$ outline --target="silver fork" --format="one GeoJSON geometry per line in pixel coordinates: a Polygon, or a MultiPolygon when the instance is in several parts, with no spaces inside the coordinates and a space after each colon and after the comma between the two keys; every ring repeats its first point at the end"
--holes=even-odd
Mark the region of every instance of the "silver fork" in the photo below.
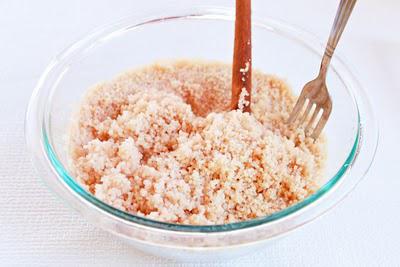
{"type": "Polygon", "coordinates": [[[287,122],[289,124],[293,124],[299,116],[305,105],[308,99],[307,105],[300,118],[299,125],[302,125],[309,118],[312,108],[313,112],[305,128],[306,135],[311,137],[316,140],[327,122],[332,110],[332,103],[326,84],[326,76],[330,61],[338,42],[354,7],[356,0],[341,0],[336,15],[326,47],[317,78],[307,83],[303,88],[298,100],[291,113],[287,122]],[[318,122],[314,124],[314,122],[322,111],[318,122]]]}

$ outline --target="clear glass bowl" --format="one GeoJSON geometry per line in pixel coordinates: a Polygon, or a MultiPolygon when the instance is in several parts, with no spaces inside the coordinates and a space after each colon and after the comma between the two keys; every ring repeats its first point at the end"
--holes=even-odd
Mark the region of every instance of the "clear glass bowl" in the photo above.
{"type": "MultiPolygon", "coordinates": [[[[325,130],[328,140],[328,164],[324,185],[316,192],[303,201],[287,209],[268,216],[238,223],[208,226],[180,225],[155,221],[123,212],[103,203],[81,188],[69,174],[67,169],[66,132],[73,113],[77,108],[87,88],[100,81],[108,80],[125,70],[166,59],[205,59],[231,62],[233,49],[234,15],[233,10],[214,8],[176,9],[135,16],[99,29],[73,44],[52,61],[45,71],[33,93],[26,116],[26,140],[36,169],[49,186],[54,191],[92,223],[127,240],[134,245],[151,253],[172,257],[194,258],[199,257],[203,259],[225,255],[243,254],[316,218],[332,207],[351,191],[365,174],[373,160],[378,141],[378,128],[366,96],[360,85],[343,61],[337,55],[333,58],[327,81],[333,102],[333,111],[325,130]]],[[[253,62],[254,68],[286,78],[297,95],[303,85],[317,75],[324,44],[302,30],[273,19],[260,19],[253,14],[253,62]]]]}

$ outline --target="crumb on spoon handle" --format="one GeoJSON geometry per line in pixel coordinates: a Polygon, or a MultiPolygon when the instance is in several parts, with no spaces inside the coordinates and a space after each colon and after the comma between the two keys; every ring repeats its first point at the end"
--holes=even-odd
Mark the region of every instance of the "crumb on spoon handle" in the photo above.
{"type": "Polygon", "coordinates": [[[252,55],[251,32],[251,0],[236,0],[236,12],[235,29],[234,50],[232,70],[232,84],[231,107],[232,110],[240,109],[244,112],[250,112],[252,81],[251,77],[252,69],[252,55]]]}

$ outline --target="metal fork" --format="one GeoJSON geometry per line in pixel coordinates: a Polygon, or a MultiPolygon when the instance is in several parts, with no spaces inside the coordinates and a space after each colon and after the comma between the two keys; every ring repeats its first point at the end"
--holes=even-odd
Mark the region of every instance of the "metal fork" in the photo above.
{"type": "Polygon", "coordinates": [[[304,86],[295,106],[287,122],[289,124],[293,124],[299,116],[304,107],[306,102],[308,102],[306,107],[300,118],[299,125],[303,125],[309,117],[312,109],[313,112],[305,128],[305,134],[312,137],[315,141],[317,139],[325,125],[326,124],[332,110],[332,103],[326,84],[326,76],[330,61],[338,42],[354,7],[356,0],[341,0],[336,15],[326,47],[317,78],[309,82],[304,86]],[[319,117],[319,121],[316,123],[313,122],[319,117]],[[319,116],[322,110],[322,114],[319,116]]]}

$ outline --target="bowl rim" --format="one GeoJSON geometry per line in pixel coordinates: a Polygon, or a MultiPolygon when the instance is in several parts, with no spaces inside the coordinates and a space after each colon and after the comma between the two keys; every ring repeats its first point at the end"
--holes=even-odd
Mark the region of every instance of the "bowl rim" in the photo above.
{"type": "MultiPolygon", "coordinates": [[[[147,17],[141,16],[140,18],[134,17],[136,23],[132,25],[132,17],[125,19],[97,29],[90,34],[76,42],[63,51],[51,62],[42,75],[32,95],[27,111],[25,126],[26,142],[33,155],[34,164],[51,170],[62,183],[74,196],[80,198],[88,204],[97,208],[119,220],[137,225],[160,230],[188,233],[218,233],[242,230],[270,223],[275,223],[288,219],[293,215],[304,211],[334,192],[356,161],[363,144],[363,133],[366,129],[362,127],[362,119],[357,100],[352,91],[348,89],[357,110],[357,130],[353,145],[345,161],[335,175],[331,178],[312,195],[290,207],[267,216],[257,218],[247,221],[216,225],[185,225],[158,221],[125,212],[109,205],[99,200],[80,186],[59,161],[48,137],[49,126],[44,107],[39,107],[41,92],[48,76],[72,55],[93,48],[93,42],[100,42],[105,39],[124,30],[128,30],[152,23],[160,23],[171,20],[182,19],[216,19],[233,20],[233,10],[225,8],[198,7],[188,10],[187,8],[182,11],[176,8],[172,11],[152,12],[152,16],[147,17]],[[32,132],[39,134],[40,140],[31,140],[32,132]],[[40,116],[38,121],[37,112],[40,116]]],[[[322,42],[305,31],[275,19],[267,18],[261,19],[253,15],[254,27],[263,26],[268,29],[273,30],[301,42],[300,44],[305,45],[314,50],[316,44],[322,50],[322,42]]],[[[352,76],[340,57],[336,55],[332,63],[332,69],[339,64],[352,76]]],[[[377,139],[373,154],[367,170],[372,162],[376,151],[377,139]]],[[[358,177],[357,183],[363,177],[358,177]]],[[[326,209],[317,215],[323,214],[326,209]]]]}

